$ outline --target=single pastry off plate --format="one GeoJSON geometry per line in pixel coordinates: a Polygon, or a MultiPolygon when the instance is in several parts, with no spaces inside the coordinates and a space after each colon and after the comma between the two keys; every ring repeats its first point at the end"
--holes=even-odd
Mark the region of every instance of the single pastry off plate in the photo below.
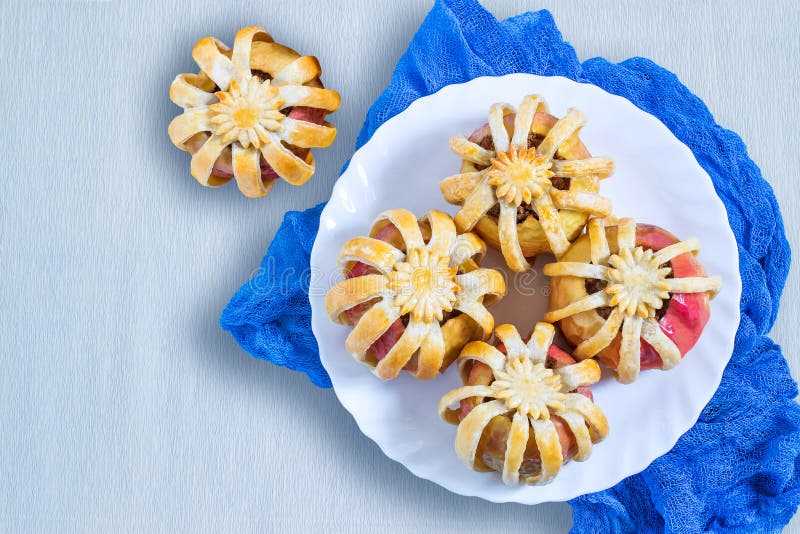
{"type": "Polygon", "coordinates": [[[722,288],[719,276],[706,277],[704,269],[695,257],[700,248],[700,241],[693,238],[682,241],[659,227],[636,223],[631,219],[623,219],[609,225],[600,219],[590,219],[586,233],[580,237],[558,261],[544,266],[544,273],[551,277],[550,311],[544,316],[546,321],[557,322],[566,339],[575,347],[573,354],[579,359],[596,357],[601,363],[613,369],[620,382],[627,383],[636,380],[641,369],[669,369],[677,365],[698,340],[710,316],[709,301],[722,288]]]}
{"type": "Polygon", "coordinates": [[[614,168],[613,160],[606,157],[592,157],[577,135],[585,120],[580,110],[570,109],[562,120],[550,115],[545,101],[536,94],[524,97],[518,110],[505,103],[492,104],[489,111],[488,123],[474,131],[468,138],[458,134],[449,141],[452,151],[462,159],[461,173],[442,180],[440,186],[442,194],[449,203],[462,206],[454,218],[459,231],[475,231],[493,247],[499,249],[512,270],[521,272],[531,268],[527,259],[544,252],[553,252],[557,257],[564,253],[583,228],[589,215],[605,217],[611,213],[611,203],[598,194],[599,180],[610,175],[614,168]]]}
{"type": "Polygon", "coordinates": [[[340,96],[336,91],[325,89],[320,79],[321,69],[316,57],[301,55],[289,48],[274,42],[270,34],[260,27],[248,27],[237,32],[232,50],[213,37],[205,37],[196,43],[191,54],[200,68],[199,74],[179,74],[170,87],[170,99],[185,110],[170,123],[168,131],[171,140],[179,148],[192,154],[190,169],[192,175],[201,185],[214,187],[223,185],[234,178],[242,194],[248,197],[266,196],[279,177],[292,185],[301,185],[310,179],[316,169],[310,148],[330,146],[337,131],[324,117],[339,108],[340,96]]]}
{"type": "Polygon", "coordinates": [[[591,386],[601,378],[600,368],[594,360],[578,362],[553,344],[554,328],[550,323],[536,323],[529,341],[524,342],[514,325],[503,324],[496,329],[497,347],[481,341],[468,343],[458,356],[458,368],[464,385],[444,395],[439,403],[439,414],[444,420],[458,425],[455,443],[456,454],[467,467],[480,471],[498,471],[506,485],[526,484],[541,485],[551,482],[558,473],[562,465],[572,459],[583,461],[589,457],[593,444],[605,438],[608,432],[608,425],[605,415],[593,401],[591,386]]]}
{"type": "Polygon", "coordinates": [[[484,242],[473,233],[458,234],[451,216],[434,209],[419,219],[407,210],[395,209],[384,212],[375,220],[368,237],[356,237],[346,242],[339,253],[338,263],[345,280],[332,287],[326,295],[326,312],[333,322],[355,326],[345,341],[346,350],[356,359],[374,367],[374,374],[383,379],[395,378],[403,368],[422,379],[432,379],[454,361],[462,347],[471,340],[489,338],[494,325],[494,319],[485,306],[505,295],[505,280],[499,271],[478,267],[486,249],[484,242]]]}

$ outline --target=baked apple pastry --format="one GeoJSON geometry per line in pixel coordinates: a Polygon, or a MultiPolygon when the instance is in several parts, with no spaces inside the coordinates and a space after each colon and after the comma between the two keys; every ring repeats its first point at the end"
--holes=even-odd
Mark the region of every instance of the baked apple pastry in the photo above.
{"type": "Polygon", "coordinates": [[[600,368],[593,359],[577,362],[553,343],[554,327],[547,323],[537,323],[528,343],[523,341],[514,326],[506,324],[496,328],[497,347],[478,341],[467,344],[458,356],[458,368],[464,385],[446,394],[439,403],[439,414],[444,420],[458,425],[455,446],[458,457],[469,467],[479,471],[496,471],[501,473],[504,484],[513,485],[521,482],[534,485],[548,484],[557,475],[562,465],[572,459],[583,461],[589,457],[593,444],[603,439],[608,434],[608,425],[604,414],[593,401],[591,386],[601,378],[600,368]]]}
{"type": "Polygon", "coordinates": [[[458,134],[449,141],[452,151],[462,159],[461,173],[444,179],[440,185],[444,198],[450,203],[462,206],[454,218],[459,231],[475,231],[493,247],[500,249],[510,269],[521,272],[531,267],[526,259],[544,252],[553,252],[557,257],[564,253],[583,228],[589,215],[606,216],[611,213],[611,203],[598,195],[599,179],[607,177],[614,171],[613,161],[606,157],[593,158],[577,135],[585,120],[580,111],[571,108],[562,120],[550,115],[544,100],[537,95],[528,95],[523,99],[518,111],[503,102],[492,105],[489,111],[488,123],[474,131],[468,138],[458,134]]]}
{"type": "Polygon", "coordinates": [[[410,211],[399,209],[383,212],[374,223],[368,237],[356,237],[346,242],[339,253],[339,265],[346,279],[331,288],[326,297],[326,310],[332,321],[355,326],[346,339],[346,349],[356,359],[374,367],[374,374],[383,379],[395,378],[403,368],[422,379],[430,379],[454,361],[462,347],[471,340],[489,338],[495,321],[485,306],[505,295],[505,280],[499,271],[478,267],[486,249],[484,242],[472,233],[458,234],[452,217],[434,209],[418,220],[410,211]]]}
{"type": "Polygon", "coordinates": [[[656,368],[667,369],[674,367],[698,340],[710,316],[709,301],[722,286],[718,276],[707,277],[695,255],[700,248],[700,241],[694,238],[681,241],[661,228],[624,219],[610,225],[599,219],[591,219],[587,230],[558,261],[544,266],[544,273],[551,277],[550,311],[545,315],[545,320],[558,323],[566,339],[575,346],[573,353],[577,359],[596,357],[601,363],[614,369],[619,382],[633,382],[641,370],[656,368]]]}
{"type": "Polygon", "coordinates": [[[336,129],[325,121],[325,114],[337,110],[341,98],[336,91],[325,89],[320,80],[321,69],[315,57],[301,56],[294,50],[274,42],[270,34],[260,27],[248,27],[237,32],[232,50],[213,37],[205,37],[196,43],[191,54],[200,68],[199,74],[179,74],[170,87],[170,99],[185,110],[169,124],[168,134],[176,146],[192,154],[190,170],[193,177],[204,186],[221,186],[234,177],[240,190],[247,197],[261,197],[268,193],[278,177],[293,185],[301,185],[311,178],[316,168],[310,147],[328,147],[335,139],[336,129]]]}

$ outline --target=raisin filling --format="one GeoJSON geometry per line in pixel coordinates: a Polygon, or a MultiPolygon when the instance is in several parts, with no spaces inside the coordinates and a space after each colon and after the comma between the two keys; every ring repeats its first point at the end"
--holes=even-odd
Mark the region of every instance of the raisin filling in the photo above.
{"type": "MultiPolygon", "coordinates": [[[[608,285],[608,281],[592,278],[587,278],[584,283],[585,289],[588,294],[594,294],[604,289],[608,285]]],[[[665,315],[671,301],[671,297],[662,302],[662,306],[655,311],[655,316],[657,322],[665,315]]],[[[595,309],[595,311],[604,319],[608,319],[613,309],[612,307],[606,306],[595,309]]],[[[660,268],[667,267],[672,267],[670,261],[665,264],[661,264],[660,268]]],[[[674,273],[670,272],[667,278],[672,278],[674,273]]]]}
{"type": "Polygon", "coordinates": [[[252,74],[255,76],[262,82],[269,80],[272,80],[272,76],[268,73],[263,71],[252,69],[251,70],[252,74]]]}
{"type": "MultiPolygon", "coordinates": [[[[517,207],[517,213],[516,220],[517,224],[520,224],[526,220],[528,216],[531,216],[538,221],[538,216],[535,211],[534,207],[531,204],[523,203],[517,207]]],[[[487,213],[490,217],[497,219],[500,213],[500,208],[499,204],[495,204],[487,213]]]]}
{"type": "MultiPolygon", "coordinates": [[[[587,278],[584,283],[585,289],[588,294],[593,294],[603,290],[607,286],[608,282],[604,280],[591,278],[587,278]]],[[[612,307],[604,306],[594,310],[604,319],[608,319],[613,309],[612,307]]]]}

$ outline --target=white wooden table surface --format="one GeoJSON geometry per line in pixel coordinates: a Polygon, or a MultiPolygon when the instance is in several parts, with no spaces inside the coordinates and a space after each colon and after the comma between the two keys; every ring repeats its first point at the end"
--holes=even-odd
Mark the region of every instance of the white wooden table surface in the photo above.
{"type": "MultiPolygon", "coordinates": [[[[305,209],[326,198],[351,150],[367,108],[389,82],[392,70],[431,5],[430,0],[399,2],[393,0],[198,2],[0,2],[0,71],[3,84],[0,201],[0,310],[0,520],[0,531],[316,531],[437,530],[441,532],[493,531],[564,532],[572,524],[568,505],[498,505],[458,496],[411,475],[363,436],[330,390],[317,389],[302,375],[250,358],[217,325],[219,315],[231,294],[254,272],[286,209],[305,209]],[[188,175],[188,157],[171,146],[165,128],[178,109],[167,100],[168,84],[177,73],[195,70],[189,51],[198,38],[212,34],[229,43],[239,26],[263,24],[278,40],[321,59],[326,84],[341,91],[344,104],[332,119],[340,129],[335,147],[317,153],[318,175],[302,189],[278,185],[266,200],[242,199],[233,184],[220,190],[203,189],[188,175]]],[[[800,182],[796,138],[800,11],[793,1],[773,2],[761,9],[746,1],[601,2],[492,0],[485,3],[501,19],[530,9],[549,8],[582,59],[600,55],[614,61],[641,54],[668,68],[707,103],[721,124],[740,133],[777,194],[794,250],[800,242],[800,182]]],[[[800,278],[793,268],[773,338],[783,345],[795,377],[800,376],[799,338],[800,278]]],[[[800,532],[797,518],[788,531],[800,532]]]]}

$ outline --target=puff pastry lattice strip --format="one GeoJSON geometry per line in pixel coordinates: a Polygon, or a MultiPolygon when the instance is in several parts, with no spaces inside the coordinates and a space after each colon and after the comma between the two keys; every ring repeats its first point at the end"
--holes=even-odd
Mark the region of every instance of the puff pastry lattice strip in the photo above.
{"type": "Polygon", "coordinates": [[[557,416],[565,422],[574,436],[577,448],[574,458],[578,461],[588,459],[593,444],[603,439],[608,434],[608,424],[603,412],[586,396],[571,391],[597,382],[601,375],[599,367],[593,359],[554,369],[546,367],[546,357],[554,335],[553,325],[538,322],[527,344],[523,341],[513,325],[500,325],[495,333],[504,346],[506,353],[482,341],[472,342],[465,346],[459,357],[459,366],[470,360],[483,363],[492,369],[493,380],[487,385],[468,385],[455,389],[443,396],[439,404],[439,414],[445,421],[458,423],[455,446],[458,457],[470,468],[475,468],[477,451],[484,430],[494,417],[506,415],[512,417],[502,468],[502,479],[505,484],[514,485],[521,482],[538,485],[550,483],[558,473],[564,460],[559,435],[550,416],[557,416]],[[534,476],[520,477],[520,468],[531,436],[535,441],[541,461],[541,471],[534,476]],[[457,411],[450,408],[463,400],[477,396],[481,401],[459,423],[457,411]]]}
{"type": "Polygon", "coordinates": [[[357,237],[346,242],[340,251],[339,264],[345,272],[354,261],[369,265],[376,273],[346,279],[327,292],[326,311],[334,322],[346,323],[346,311],[367,302],[375,302],[358,320],[346,341],[346,350],[358,360],[367,362],[367,351],[399,318],[406,323],[402,335],[393,347],[375,365],[374,373],[382,379],[394,378],[416,356],[415,376],[424,379],[433,378],[442,367],[447,352],[457,351],[473,338],[474,324],[478,326],[482,337],[489,337],[495,321],[484,305],[505,295],[505,280],[499,271],[477,267],[477,262],[485,252],[485,243],[472,233],[458,235],[452,218],[443,212],[432,210],[419,220],[408,210],[396,209],[385,212],[378,217],[371,232],[373,237],[388,224],[392,224],[402,237],[403,244],[399,247],[371,237],[357,237]],[[430,239],[424,239],[421,224],[430,228],[430,239]],[[468,318],[475,322],[468,327],[464,321],[468,318]]]}
{"type": "MultiPolygon", "coordinates": [[[[605,217],[611,213],[611,204],[597,193],[597,179],[609,176],[614,170],[613,160],[605,157],[575,159],[572,155],[584,153],[576,150],[578,132],[585,122],[584,116],[577,109],[570,109],[564,118],[557,121],[547,113],[547,106],[539,95],[529,95],[524,98],[518,110],[507,104],[500,103],[492,105],[489,111],[488,125],[494,150],[487,149],[461,135],[453,137],[450,142],[451,150],[465,162],[462,173],[442,180],[441,189],[447,201],[462,206],[454,219],[460,231],[469,231],[495,207],[499,206],[497,217],[497,239],[509,267],[516,271],[526,271],[530,266],[526,259],[525,247],[521,246],[518,225],[519,210],[532,209],[539,221],[525,221],[532,225],[540,225],[550,249],[557,257],[569,247],[569,237],[565,230],[560,210],[605,217]],[[570,187],[566,190],[555,187],[552,178],[569,179],[570,187]],[[529,145],[529,136],[544,136],[537,148],[529,145]],[[509,125],[508,117],[513,115],[513,125],[509,125]],[[556,155],[567,158],[557,160],[556,155]]],[[[577,232],[585,221],[585,215],[570,233],[577,232]]]]}
{"type": "Polygon", "coordinates": [[[610,253],[603,219],[591,219],[588,224],[591,258],[589,262],[558,262],[543,266],[547,276],[572,276],[600,280],[606,283],[604,288],[545,315],[545,321],[555,322],[572,315],[602,307],[612,307],[610,315],[596,332],[576,347],[573,354],[578,358],[590,358],[611,344],[621,329],[620,361],[616,370],[618,380],[625,383],[633,382],[639,375],[641,340],[645,340],[656,350],[663,362],[663,369],[670,369],[681,361],[681,353],[673,341],[663,333],[654,314],[673,293],[696,293],[711,292],[712,296],[721,289],[721,280],[718,276],[669,278],[672,269],[664,264],[683,253],[696,253],[700,248],[699,240],[692,238],[668,246],[656,252],[636,245],[636,223],[631,219],[622,219],[618,222],[617,239],[619,250],[615,255],[610,253]]]}
{"type": "Polygon", "coordinates": [[[230,168],[242,193],[249,197],[266,196],[275,181],[263,177],[267,164],[275,175],[294,185],[300,185],[310,179],[316,167],[309,148],[330,146],[334,139],[337,129],[320,118],[327,112],[336,111],[341,100],[337,92],[322,88],[318,78],[321,72],[317,58],[300,55],[288,48],[274,42],[270,34],[260,27],[248,27],[237,32],[232,50],[212,37],[202,38],[194,47],[192,54],[200,69],[200,74],[179,74],[170,87],[170,99],[185,111],[172,121],[168,130],[172,142],[180,148],[192,152],[191,173],[203,186],[220,186],[232,178],[219,169],[230,168]],[[294,107],[320,109],[318,124],[297,118],[303,114],[290,112],[294,107]]]}

